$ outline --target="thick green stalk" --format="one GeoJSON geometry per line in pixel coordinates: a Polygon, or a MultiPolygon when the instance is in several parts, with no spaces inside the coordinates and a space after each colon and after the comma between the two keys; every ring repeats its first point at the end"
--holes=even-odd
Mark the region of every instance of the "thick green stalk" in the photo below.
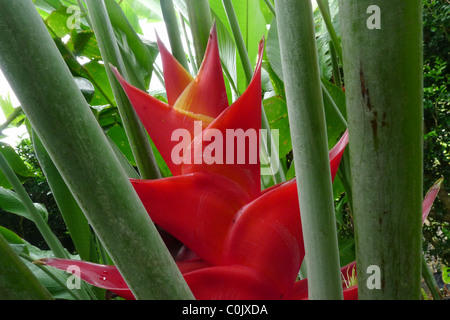
{"type": "Polygon", "coordinates": [[[61,258],[66,258],[68,257],[64,248],[50,228],[47,222],[43,218],[41,214],[39,213],[32,200],[24,188],[16,175],[5,158],[1,152],[0,154],[0,169],[3,173],[13,188],[29,214],[48,246],[52,250],[56,257],[61,258]]]}
{"type": "Polygon", "coordinates": [[[185,51],[181,39],[180,32],[180,28],[179,28],[176,14],[172,0],[160,0],[160,3],[163,16],[168,35],[172,53],[179,63],[187,70],[189,70],[188,62],[187,61],[185,51]]]}
{"type": "Polygon", "coordinates": [[[376,2],[369,0],[340,0],[340,7],[348,116],[353,205],[359,290],[359,299],[419,299],[421,275],[422,175],[423,137],[422,0],[403,1],[381,0],[376,2]]]}
{"type": "Polygon", "coordinates": [[[100,239],[137,299],[193,299],[192,294],[157,231],[108,142],[104,134],[79,89],[34,6],[31,0],[18,1],[0,0],[0,66],[19,100],[25,113],[61,175],[67,184],[94,230],[100,239]]]}
{"type": "Polygon", "coordinates": [[[275,4],[283,67],[284,80],[293,148],[294,161],[298,184],[298,190],[302,224],[306,255],[306,263],[308,274],[308,281],[309,299],[343,299],[336,226],[327,139],[324,108],[315,37],[312,6],[310,1],[286,0],[276,0],[275,4]]]}
{"type": "Polygon", "coordinates": [[[144,179],[156,179],[161,177],[151,146],[147,133],[124,91],[109,66],[112,65],[118,68],[122,75],[127,78],[127,71],[119,49],[109,17],[103,0],[87,0],[86,3],[91,21],[92,29],[94,30],[101,54],[106,67],[106,71],[115,97],[121,118],[141,176],[144,179]]]}
{"type": "Polygon", "coordinates": [[[53,298],[50,294],[40,283],[30,270],[24,264],[2,236],[0,235],[0,296],[0,300],[50,300],[53,298]]]}
{"type": "Polygon", "coordinates": [[[186,4],[190,26],[191,31],[193,39],[195,54],[195,62],[198,68],[199,68],[203,60],[204,54],[205,54],[210,33],[213,23],[210,6],[208,0],[186,0],[186,4]]]}

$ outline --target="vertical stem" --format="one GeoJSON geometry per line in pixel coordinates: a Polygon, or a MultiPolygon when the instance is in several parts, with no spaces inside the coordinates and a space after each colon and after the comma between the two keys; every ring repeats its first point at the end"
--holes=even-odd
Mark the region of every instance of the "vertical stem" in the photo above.
{"type": "MultiPolygon", "coordinates": [[[[340,71],[339,63],[336,50],[333,41],[329,42],[329,47],[332,64],[333,73],[334,79],[334,83],[340,88],[342,88],[342,83],[340,71]]],[[[320,0],[318,1],[321,2],[321,6],[324,8],[319,7],[319,11],[325,9],[327,12],[328,16],[330,19],[330,23],[332,24],[330,9],[328,0],[320,0]],[[323,1],[323,5],[322,6],[322,1],[323,1]]]]}
{"type": "Polygon", "coordinates": [[[423,128],[422,25],[422,0],[401,1],[381,0],[376,2],[377,6],[370,0],[340,0],[340,7],[346,88],[353,203],[359,290],[359,299],[419,299],[421,275],[421,240],[423,128]]]}
{"type": "Polygon", "coordinates": [[[33,274],[20,259],[0,233],[0,289],[0,300],[50,300],[53,298],[50,294],[39,282],[33,274]]]}
{"type": "Polygon", "coordinates": [[[135,191],[83,96],[76,85],[71,74],[47,30],[31,0],[18,1],[0,0],[0,66],[19,100],[26,115],[61,175],[77,201],[95,232],[101,240],[112,259],[137,299],[192,299],[193,296],[135,191]]]}
{"type": "Polygon", "coordinates": [[[283,67],[284,80],[293,148],[294,163],[298,181],[298,190],[307,266],[309,299],[343,299],[336,226],[325,120],[324,108],[315,37],[312,6],[310,1],[286,0],[277,0],[275,4],[283,67]]]}
{"type": "Polygon", "coordinates": [[[184,69],[189,70],[188,64],[183,46],[180,35],[180,30],[178,26],[177,18],[176,14],[172,0],[160,0],[160,3],[163,16],[169,39],[171,47],[172,54],[184,68],[184,69]]]}
{"type": "Polygon", "coordinates": [[[127,79],[127,74],[125,65],[120,53],[106,8],[103,0],[97,1],[87,0],[86,3],[91,21],[92,27],[96,37],[103,60],[105,64],[106,70],[117,104],[122,121],[141,176],[144,179],[155,179],[161,177],[151,146],[147,133],[125,93],[112,72],[109,66],[111,64],[118,68],[122,75],[127,79]]]}
{"type": "Polygon", "coordinates": [[[186,4],[190,25],[191,30],[193,38],[194,46],[196,57],[196,63],[198,70],[203,60],[209,38],[211,28],[213,23],[210,6],[208,0],[186,0],[186,4]]]}
{"type": "Polygon", "coordinates": [[[423,278],[429,289],[432,295],[435,300],[443,300],[443,298],[435,279],[431,271],[423,254],[422,255],[421,259],[422,267],[422,274],[423,278]]]}

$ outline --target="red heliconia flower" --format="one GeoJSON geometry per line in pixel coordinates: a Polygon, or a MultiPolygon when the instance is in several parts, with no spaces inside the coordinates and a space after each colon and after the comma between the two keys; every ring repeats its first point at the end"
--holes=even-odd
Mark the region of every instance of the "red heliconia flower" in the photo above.
{"type": "MultiPolygon", "coordinates": [[[[233,299],[256,300],[281,299],[307,299],[307,280],[295,281],[305,254],[304,249],[296,179],[291,180],[261,191],[259,152],[259,134],[255,144],[258,155],[252,162],[250,153],[246,153],[244,161],[238,161],[237,149],[227,135],[227,130],[259,130],[261,126],[261,68],[264,40],[260,42],[258,60],[253,78],[247,89],[239,99],[229,106],[222,73],[215,26],[213,27],[203,63],[197,76],[193,79],[157,39],[162,59],[168,100],[167,104],[128,84],[114,68],[113,70],[156,146],[172,172],[173,177],[156,180],[130,180],[154,223],[183,243],[190,259],[182,259],[179,254],[175,261],[196,299],[233,299]],[[173,141],[172,133],[178,129],[184,129],[190,136],[182,163],[175,163],[172,158],[174,149],[180,140],[173,141]],[[196,162],[199,157],[212,156],[212,148],[217,153],[228,156],[232,153],[231,162],[196,162]],[[217,144],[217,136],[223,137],[222,144],[217,144]]],[[[81,271],[80,277],[91,284],[107,289],[127,299],[134,297],[116,267],[62,259],[41,259],[42,263],[65,271],[71,265],[79,266],[81,271]]],[[[349,138],[346,131],[341,139],[329,153],[331,173],[334,178],[349,138]]],[[[357,290],[350,280],[354,275],[355,267],[354,263],[342,269],[344,297],[351,300],[357,297],[357,290]]]]}

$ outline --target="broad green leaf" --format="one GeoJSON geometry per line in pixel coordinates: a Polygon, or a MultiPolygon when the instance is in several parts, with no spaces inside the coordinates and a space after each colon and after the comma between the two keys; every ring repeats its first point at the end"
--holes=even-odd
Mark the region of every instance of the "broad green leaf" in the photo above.
{"type": "Polygon", "coordinates": [[[155,22],[164,20],[163,19],[163,18],[160,6],[159,0],[136,0],[151,11],[151,15],[147,16],[149,20],[155,22]]]}
{"type": "Polygon", "coordinates": [[[292,145],[291,141],[287,108],[286,102],[282,98],[275,96],[268,99],[263,100],[263,104],[269,123],[271,129],[279,129],[279,154],[280,158],[285,157],[292,149],[292,145]]]}
{"type": "MultiPolygon", "coordinates": [[[[232,2],[238,21],[251,64],[254,68],[256,62],[258,50],[258,44],[263,36],[267,35],[267,31],[265,19],[260,7],[259,0],[248,0],[244,1],[240,0],[233,0],[232,2]]],[[[216,18],[222,22],[227,29],[230,35],[232,35],[231,27],[229,25],[227,16],[221,1],[210,0],[210,7],[216,18]]],[[[247,81],[241,62],[240,55],[236,54],[238,87],[239,92],[244,92],[247,86],[247,81]]]]}
{"type": "MultiPolygon", "coordinates": [[[[34,222],[34,220],[21,201],[16,192],[0,187],[0,206],[3,210],[26,218],[34,222]]],[[[48,213],[44,205],[37,203],[33,204],[46,222],[48,219],[48,213]]]]}
{"type": "Polygon", "coordinates": [[[71,30],[68,25],[69,18],[71,18],[72,14],[65,6],[62,6],[55,10],[54,10],[46,20],[47,23],[57,35],[57,36],[61,38],[67,35],[71,32],[71,30]]]}
{"type": "MultiPolygon", "coordinates": [[[[97,61],[92,61],[84,65],[84,66],[89,73],[96,81],[97,85],[101,87],[103,91],[110,100],[114,100],[114,98],[104,64],[102,64],[97,61]]],[[[101,105],[107,105],[108,101],[106,100],[104,95],[96,88],[94,96],[90,104],[94,106],[101,105]]]]}
{"type": "MultiPolygon", "coordinates": [[[[11,146],[3,142],[0,142],[0,151],[6,159],[11,167],[18,177],[22,182],[28,177],[33,176],[33,172],[24,164],[24,162],[11,146]]],[[[5,188],[10,189],[13,188],[1,170],[0,171],[0,186],[5,188]]]]}
{"type": "Polygon", "coordinates": [[[89,30],[83,30],[79,31],[75,29],[73,29],[70,34],[70,39],[66,44],[68,49],[72,52],[74,56],[79,57],[85,57],[92,60],[101,60],[101,56],[95,36],[93,31],[89,30]]]}
{"type": "Polygon", "coordinates": [[[355,251],[355,244],[354,239],[350,238],[338,238],[339,251],[340,261],[341,267],[345,266],[352,262],[356,260],[355,251]]]}
{"type": "Polygon", "coordinates": [[[274,72],[278,77],[279,79],[283,80],[283,74],[281,58],[279,42],[278,35],[278,31],[276,19],[273,19],[268,34],[266,44],[266,49],[265,51],[269,62],[274,72]]]}
{"type": "Polygon", "coordinates": [[[5,96],[0,96],[0,106],[2,110],[5,117],[6,118],[8,118],[14,111],[14,107],[11,100],[10,94],[9,93],[5,96]]]}
{"type": "Polygon", "coordinates": [[[36,7],[48,13],[50,13],[61,6],[61,2],[58,0],[33,0],[34,3],[36,7]]]}
{"type": "Polygon", "coordinates": [[[130,146],[128,140],[127,136],[123,127],[117,124],[116,124],[107,130],[107,134],[109,137],[115,144],[123,154],[130,163],[135,166],[136,165],[132,151],[130,146]]]}

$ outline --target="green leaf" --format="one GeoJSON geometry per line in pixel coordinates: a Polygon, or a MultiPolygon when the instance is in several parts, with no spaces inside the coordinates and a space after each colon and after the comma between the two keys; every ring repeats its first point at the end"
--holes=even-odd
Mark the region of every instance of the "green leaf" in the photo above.
{"type": "MultiPolygon", "coordinates": [[[[24,162],[11,146],[5,143],[0,142],[0,151],[3,155],[13,170],[21,181],[22,182],[28,177],[34,176],[32,171],[24,164],[24,162]]],[[[5,188],[10,189],[13,188],[1,170],[0,171],[0,186],[5,188]]]]}
{"type": "Polygon", "coordinates": [[[62,6],[55,10],[54,10],[46,20],[47,23],[57,35],[61,38],[69,34],[71,31],[68,26],[68,22],[69,18],[73,15],[72,13],[68,12],[67,7],[63,6],[62,6]]]}
{"type": "Polygon", "coordinates": [[[443,283],[449,284],[450,282],[450,267],[443,266],[442,269],[442,280],[445,282],[443,283]]]}
{"type": "Polygon", "coordinates": [[[153,72],[153,64],[159,52],[156,44],[144,43],[128,20],[126,15],[118,4],[112,0],[106,0],[105,3],[122,56],[126,65],[127,72],[131,83],[135,86],[143,90],[147,90],[150,82],[151,76],[153,72]]]}
{"type": "MultiPolygon", "coordinates": [[[[238,21],[252,67],[254,67],[256,62],[258,50],[258,44],[262,37],[267,35],[267,31],[265,19],[260,7],[259,0],[249,0],[245,1],[239,0],[233,0],[232,2],[238,21]]],[[[230,35],[232,35],[231,27],[230,27],[227,16],[221,1],[209,0],[210,6],[215,15],[216,19],[220,20],[226,27],[230,35]]],[[[247,86],[247,81],[239,55],[236,56],[237,66],[237,73],[238,85],[237,85],[239,92],[244,92],[247,86]]]]}
{"type": "Polygon", "coordinates": [[[274,72],[278,77],[279,79],[283,80],[283,74],[281,57],[279,41],[278,36],[278,31],[276,19],[273,19],[268,34],[266,44],[266,49],[265,51],[269,62],[274,72]]]}
{"type": "MultiPolygon", "coordinates": [[[[96,81],[98,86],[102,87],[102,90],[110,100],[114,100],[114,97],[105,68],[104,64],[102,64],[97,61],[92,61],[84,65],[86,69],[96,81]]],[[[90,104],[94,106],[103,105],[109,104],[108,102],[103,94],[96,88],[94,96],[90,104]]]]}
{"type": "MultiPolygon", "coordinates": [[[[137,0],[137,1],[148,9],[149,9],[151,14],[146,16],[148,17],[146,18],[153,22],[157,22],[163,20],[162,12],[161,11],[159,0],[137,0]]],[[[142,9],[138,12],[142,12],[142,9]]]]}
{"type": "Polygon", "coordinates": [[[355,244],[354,239],[348,238],[338,238],[340,262],[341,267],[345,266],[350,263],[354,261],[355,261],[356,257],[355,256],[355,244]]]}
{"type": "Polygon", "coordinates": [[[127,136],[123,127],[117,124],[116,124],[107,130],[107,134],[123,154],[130,163],[135,166],[136,165],[130,144],[129,144],[127,136]]]}
{"type": "MultiPolygon", "coordinates": [[[[328,147],[330,148],[335,145],[346,128],[339,117],[334,108],[331,101],[324,95],[324,104],[326,120],[327,131],[328,141],[328,147]]],[[[332,99],[334,103],[339,110],[345,119],[346,117],[346,102],[345,93],[338,87],[327,80],[323,79],[322,78],[322,82],[332,99]]]]}
{"type": "Polygon", "coordinates": [[[85,57],[92,60],[101,60],[101,56],[95,36],[93,31],[89,30],[84,30],[78,31],[77,29],[73,29],[70,34],[70,40],[66,43],[68,50],[72,51],[73,55],[78,56],[85,57]]]}
{"type": "MultiPolygon", "coordinates": [[[[3,210],[26,218],[32,221],[34,221],[33,217],[30,214],[20,199],[16,192],[0,187],[0,206],[3,210]]],[[[44,205],[38,203],[34,203],[37,210],[41,215],[46,222],[48,219],[48,213],[44,205]]]]}
{"type": "Polygon", "coordinates": [[[280,158],[285,156],[292,150],[292,146],[290,133],[290,129],[286,103],[281,97],[275,96],[270,98],[263,100],[263,104],[269,123],[271,129],[279,129],[279,154],[280,158]]]}

